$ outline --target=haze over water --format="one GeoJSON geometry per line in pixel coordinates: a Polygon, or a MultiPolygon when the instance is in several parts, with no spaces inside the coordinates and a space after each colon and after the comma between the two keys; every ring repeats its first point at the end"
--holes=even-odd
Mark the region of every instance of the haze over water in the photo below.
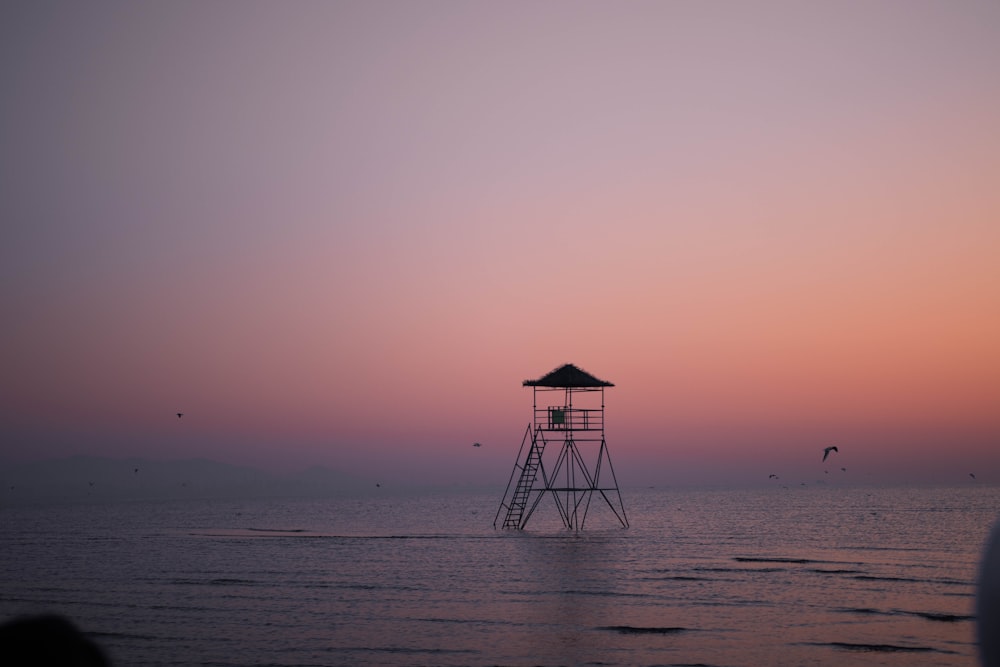
{"type": "Polygon", "coordinates": [[[530,408],[519,383],[569,361],[617,385],[608,395],[608,429],[620,474],[634,484],[753,484],[773,473],[811,483],[823,475],[816,452],[837,443],[845,467],[863,483],[1000,479],[1000,308],[1000,126],[1000,7],[994,2],[762,3],[524,3],[12,2],[0,5],[0,301],[6,323],[0,335],[0,463],[85,455],[162,460],[198,457],[289,471],[317,464],[371,478],[493,485],[505,475],[530,408]]]}

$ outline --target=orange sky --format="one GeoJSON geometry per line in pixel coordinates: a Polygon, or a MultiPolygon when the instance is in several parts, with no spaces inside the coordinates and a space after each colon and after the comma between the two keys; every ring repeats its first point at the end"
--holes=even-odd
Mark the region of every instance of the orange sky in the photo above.
{"type": "Polygon", "coordinates": [[[10,101],[0,111],[0,192],[4,379],[0,396],[0,461],[83,454],[169,458],[196,456],[278,467],[314,465],[449,483],[504,483],[530,415],[530,392],[519,383],[570,361],[610,381],[608,435],[624,484],[753,483],[778,470],[810,482],[825,475],[816,452],[835,442],[855,481],[1000,479],[1000,77],[1000,8],[994,3],[755,3],[753,7],[645,2],[513,4],[392,3],[157,5],[99,2],[81,6],[6,3],[0,11],[0,82],[10,101]]]}

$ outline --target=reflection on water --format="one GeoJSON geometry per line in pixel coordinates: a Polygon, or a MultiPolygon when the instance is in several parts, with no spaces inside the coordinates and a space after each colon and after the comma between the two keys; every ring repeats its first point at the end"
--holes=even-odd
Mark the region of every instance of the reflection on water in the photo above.
{"type": "Polygon", "coordinates": [[[549,664],[581,664],[594,661],[615,663],[606,655],[612,646],[608,633],[592,632],[580,633],[579,628],[599,628],[607,623],[608,600],[620,598],[622,591],[616,573],[621,564],[613,565],[607,561],[615,555],[609,546],[607,534],[593,531],[579,534],[560,534],[555,538],[532,535],[522,536],[527,593],[538,602],[530,605],[531,623],[541,629],[532,635],[523,655],[532,655],[549,664]]]}
{"type": "Polygon", "coordinates": [[[973,588],[979,553],[1000,499],[997,490],[980,486],[958,489],[801,489],[753,491],[647,491],[626,496],[632,528],[600,527],[574,536],[540,511],[527,533],[494,531],[490,525],[498,498],[482,495],[311,501],[142,503],[69,507],[6,508],[0,512],[0,616],[42,611],[63,612],[107,647],[118,664],[531,665],[535,664],[878,665],[974,665],[973,588]]]}

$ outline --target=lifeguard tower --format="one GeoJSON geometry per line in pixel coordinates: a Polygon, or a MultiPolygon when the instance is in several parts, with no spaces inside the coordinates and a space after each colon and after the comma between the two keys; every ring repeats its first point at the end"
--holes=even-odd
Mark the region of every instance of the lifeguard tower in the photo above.
{"type": "Polygon", "coordinates": [[[536,380],[525,380],[522,385],[533,387],[533,420],[526,429],[518,455],[493,527],[523,529],[545,495],[551,495],[565,528],[578,531],[583,528],[595,494],[608,505],[623,528],[629,526],[605,439],[604,390],[614,384],[595,377],[571,364],[566,364],[536,380]]]}

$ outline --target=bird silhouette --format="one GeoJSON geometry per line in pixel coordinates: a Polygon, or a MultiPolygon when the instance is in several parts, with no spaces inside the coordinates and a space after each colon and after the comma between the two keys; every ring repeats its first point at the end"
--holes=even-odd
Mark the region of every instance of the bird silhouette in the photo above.
{"type": "Polygon", "coordinates": [[[775,474],[770,474],[769,477],[769,479],[773,478],[777,479],[779,477],[775,474]]]}
{"type": "Polygon", "coordinates": [[[969,475],[972,479],[976,479],[975,475],[973,473],[969,473],[969,475]]]}
{"type": "Polygon", "coordinates": [[[477,447],[477,448],[482,446],[481,443],[477,442],[475,442],[474,444],[473,442],[473,447],[477,447]]]}
{"type": "Polygon", "coordinates": [[[822,461],[825,461],[829,455],[831,451],[837,452],[839,453],[837,446],[829,446],[824,448],[824,452],[822,461]]]}
{"type": "Polygon", "coordinates": [[[176,413],[178,418],[180,418],[182,417],[184,413],[179,412],[177,413],[176,413]]]}
{"type": "Polygon", "coordinates": [[[137,467],[135,468],[134,469],[134,474],[137,474],[139,472],[139,468],[137,467]]]}

